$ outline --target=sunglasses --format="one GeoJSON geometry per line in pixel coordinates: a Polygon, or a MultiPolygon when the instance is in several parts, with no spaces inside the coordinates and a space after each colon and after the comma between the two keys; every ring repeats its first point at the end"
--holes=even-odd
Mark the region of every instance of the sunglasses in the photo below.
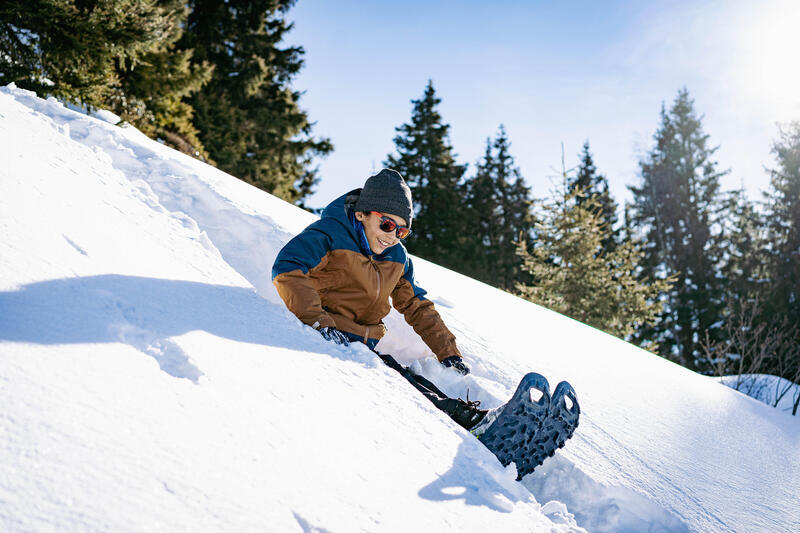
{"type": "Polygon", "coordinates": [[[384,232],[389,233],[396,230],[396,234],[399,239],[405,239],[411,232],[410,228],[398,225],[394,220],[376,211],[372,211],[371,213],[380,217],[379,229],[384,232]]]}

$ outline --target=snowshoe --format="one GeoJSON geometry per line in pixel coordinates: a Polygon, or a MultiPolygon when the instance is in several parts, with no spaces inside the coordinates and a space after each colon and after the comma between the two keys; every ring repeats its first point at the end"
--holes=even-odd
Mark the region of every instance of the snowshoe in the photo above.
{"type": "Polygon", "coordinates": [[[511,399],[503,406],[486,417],[486,421],[473,428],[473,432],[489,450],[493,452],[505,467],[513,461],[516,465],[519,480],[539,466],[569,439],[577,426],[580,411],[574,389],[566,382],[561,382],[557,387],[555,393],[551,398],[547,379],[536,373],[529,373],[523,377],[511,399]],[[538,400],[533,400],[531,393],[532,389],[540,393],[538,400]],[[572,403],[567,406],[567,398],[572,403]]]}
{"type": "Polygon", "coordinates": [[[559,435],[559,448],[563,447],[565,441],[570,439],[578,425],[580,413],[580,407],[578,403],[576,394],[572,386],[567,381],[562,381],[557,386],[555,391],[552,396],[549,411],[550,417],[554,422],[553,427],[559,435]]]}

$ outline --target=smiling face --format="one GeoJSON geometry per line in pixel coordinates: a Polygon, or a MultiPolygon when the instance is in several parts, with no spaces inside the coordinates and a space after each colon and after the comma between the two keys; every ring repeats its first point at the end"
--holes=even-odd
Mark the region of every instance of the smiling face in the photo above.
{"type": "MultiPolygon", "coordinates": [[[[376,254],[380,254],[390,247],[396,244],[399,240],[396,234],[396,230],[391,232],[384,232],[379,229],[380,217],[374,214],[365,214],[362,212],[356,212],[356,218],[362,222],[371,251],[376,254]]],[[[407,226],[406,222],[402,217],[384,213],[384,215],[392,219],[399,226],[407,226]]]]}

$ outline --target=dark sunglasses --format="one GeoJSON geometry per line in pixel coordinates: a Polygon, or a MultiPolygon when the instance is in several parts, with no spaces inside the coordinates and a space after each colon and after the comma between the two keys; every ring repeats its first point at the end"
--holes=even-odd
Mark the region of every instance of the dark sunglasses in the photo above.
{"type": "Polygon", "coordinates": [[[394,231],[399,239],[405,239],[412,231],[406,226],[400,226],[392,219],[376,211],[370,212],[380,217],[379,229],[384,232],[388,233],[394,231]]]}

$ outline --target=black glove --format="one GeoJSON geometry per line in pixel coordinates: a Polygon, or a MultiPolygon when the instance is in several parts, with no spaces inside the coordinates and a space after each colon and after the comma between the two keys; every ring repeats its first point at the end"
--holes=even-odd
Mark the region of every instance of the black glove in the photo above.
{"type": "Polygon", "coordinates": [[[325,339],[332,342],[346,346],[349,346],[350,341],[349,341],[348,337],[339,330],[334,327],[323,327],[318,330],[325,339]]]}
{"type": "Polygon", "coordinates": [[[460,356],[450,356],[441,361],[441,364],[446,367],[450,367],[453,368],[462,375],[466,375],[470,373],[470,370],[464,362],[460,356]]]}

